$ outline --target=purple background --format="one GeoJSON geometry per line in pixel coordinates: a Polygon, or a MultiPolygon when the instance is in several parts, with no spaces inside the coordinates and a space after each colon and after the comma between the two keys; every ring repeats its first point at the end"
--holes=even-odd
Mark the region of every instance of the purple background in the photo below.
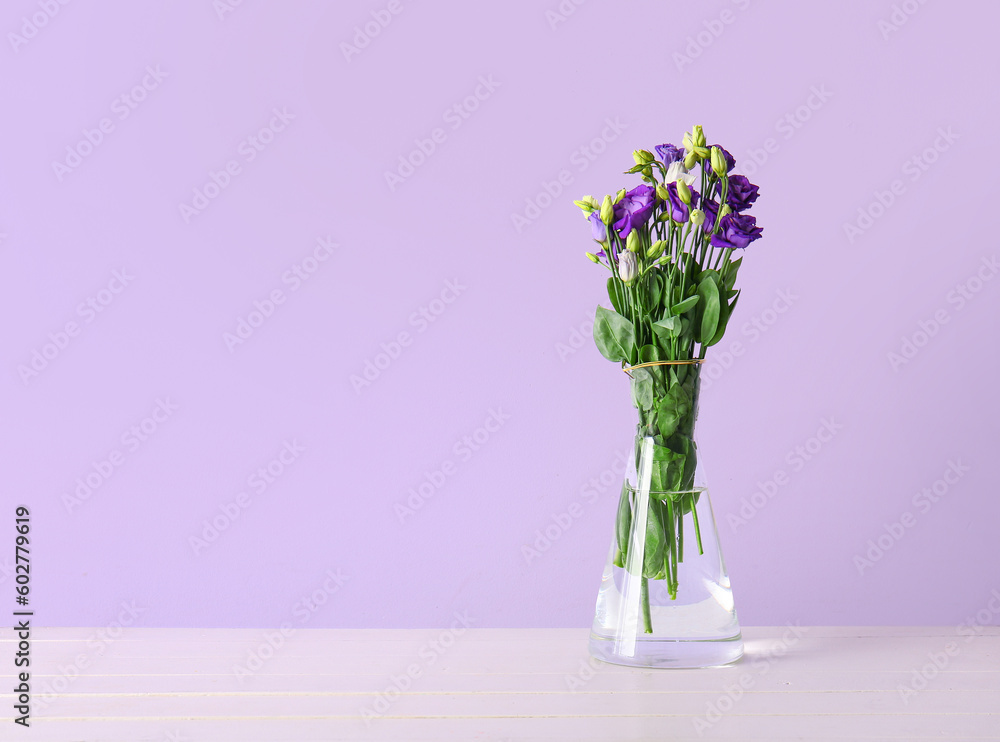
{"type": "MultiPolygon", "coordinates": [[[[614,521],[617,452],[629,445],[634,421],[625,377],[593,348],[588,321],[603,296],[603,272],[583,259],[590,233],[571,199],[633,185],[631,150],[679,139],[696,122],[731,151],[764,194],[755,209],[766,236],[746,252],[740,307],[706,371],[699,436],[741,619],[746,624],[955,624],[976,612],[998,586],[997,383],[998,246],[989,226],[996,194],[996,3],[597,2],[409,3],[245,0],[223,14],[212,2],[11,2],[3,7],[0,91],[5,109],[0,151],[0,436],[3,519],[24,502],[33,512],[33,604],[43,625],[105,625],[133,602],[146,626],[260,627],[309,620],[311,626],[442,627],[465,610],[480,627],[588,626],[614,521]],[[229,348],[225,337],[276,289],[284,300],[244,342],[229,348]],[[232,160],[240,171],[193,217],[180,209],[232,160]],[[372,14],[391,21],[349,60],[343,52],[372,14]],[[78,483],[113,455],[119,464],[85,499],[72,500],[78,483]],[[396,511],[428,476],[444,483],[409,516],[396,511]],[[127,432],[152,414],[160,399],[177,407],[136,440],[127,432]],[[430,153],[399,183],[386,180],[421,142],[430,153]],[[108,129],[78,163],[70,153],[104,118],[108,129]],[[277,456],[291,444],[271,483],[247,479],[277,456]],[[309,263],[320,238],[337,243],[327,260],[309,263]],[[296,289],[290,269],[305,262],[316,271],[296,289]],[[537,557],[525,551],[547,532],[554,537],[537,557]],[[937,502],[919,494],[939,481],[937,502]],[[826,420],[837,433],[814,439],[826,420]]],[[[13,590],[9,557],[3,557],[3,591],[13,590]]]]}

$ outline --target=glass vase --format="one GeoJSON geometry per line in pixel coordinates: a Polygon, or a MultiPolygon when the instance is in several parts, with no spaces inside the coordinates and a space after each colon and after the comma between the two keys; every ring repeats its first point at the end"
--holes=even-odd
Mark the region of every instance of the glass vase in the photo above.
{"type": "Polygon", "coordinates": [[[629,367],[632,400],[640,418],[621,491],[613,537],[601,583],[590,640],[590,653],[597,659],[616,664],[661,668],[686,668],[725,665],[738,660],[743,655],[743,644],[730,584],[723,559],[708,489],[699,460],[695,432],[699,395],[700,361],[659,361],[629,367]]]}

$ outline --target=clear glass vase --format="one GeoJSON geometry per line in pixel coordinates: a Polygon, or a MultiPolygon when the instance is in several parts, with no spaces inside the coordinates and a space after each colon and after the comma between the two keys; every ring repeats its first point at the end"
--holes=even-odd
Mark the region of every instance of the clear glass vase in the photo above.
{"type": "Polygon", "coordinates": [[[633,449],[623,482],[612,541],[600,588],[590,640],[590,653],[597,659],[616,664],[663,668],[685,668],[724,665],[738,660],[743,655],[743,644],[730,584],[723,559],[708,490],[698,458],[695,431],[699,394],[700,361],[655,362],[628,367],[633,401],[639,416],[633,449]]]}

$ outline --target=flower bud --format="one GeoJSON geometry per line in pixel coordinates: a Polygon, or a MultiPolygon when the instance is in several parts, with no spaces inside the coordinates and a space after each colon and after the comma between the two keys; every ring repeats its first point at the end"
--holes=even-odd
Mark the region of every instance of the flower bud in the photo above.
{"type": "Polygon", "coordinates": [[[618,270],[620,279],[626,284],[630,284],[636,277],[638,273],[638,262],[634,253],[630,252],[623,252],[619,255],[618,262],[618,270]]]}
{"type": "Polygon", "coordinates": [[[614,200],[614,204],[619,203],[623,199],[626,194],[626,189],[622,188],[616,195],[614,200]]]}
{"type": "Polygon", "coordinates": [[[593,263],[598,264],[600,261],[597,255],[594,254],[586,251],[586,255],[593,263]]]}
{"type": "Polygon", "coordinates": [[[665,185],[660,184],[656,188],[656,193],[661,201],[669,201],[669,192],[665,185]]]}
{"type": "Polygon", "coordinates": [[[701,125],[695,125],[691,133],[685,133],[683,141],[684,147],[686,151],[684,162],[685,167],[690,169],[698,162],[709,157],[711,153],[706,146],[706,141],[701,125]]]}
{"type": "Polygon", "coordinates": [[[655,260],[662,255],[668,242],[661,240],[654,242],[646,252],[646,257],[651,260],[655,260]]]}
{"type": "Polygon", "coordinates": [[[719,211],[719,216],[720,218],[732,213],[732,209],[728,204],[724,204],[719,211]]]}
{"type": "Polygon", "coordinates": [[[714,173],[721,178],[728,172],[728,164],[720,148],[714,145],[710,150],[711,165],[714,173]]]}
{"type": "Polygon", "coordinates": [[[632,154],[636,165],[646,165],[655,160],[652,154],[645,150],[635,150],[632,154]]]}
{"type": "Polygon", "coordinates": [[[586,195],[582,199],[574,201],[574,204],[578,206],[584,213],[584,218],[589,218],[590,213],[600,209],[600,204],[592,195],[586,195]]]}
{"type": "Polygon", "coordinates": [[[694,209],[690,211],[690,216],[689,218],[691,222],[695,227],[699,227],[703,225],[705,221],[706,217],[705,213],[699,209],[694,209]]]}
{"type": "Polygon", "coordinates": [[[704,148],[706,145],[706,139],[701,125],[695,125],[690,134],[685,134],[684,142],[685,146],[694,148],[699,147],[704,148]]]}
{"type": "Polygon", "coordinates": [[[639,233],[633,229],[629,234],[626,240],[626,250],[632,253],[638,252],[640,245],[639,233]]]}
{"type": "Polygon", "coordinates": [[[676,187],[678,196],[682,202],[687,205],[690,205],[692,200],[692,194],[690,189],[686,183],[682,180],[678,180],[675,187],[676,187]]]}
{"type": "Polygon", "coordinates": [[[600,216],[602,221],[605,225],[609,225],[613,219],[613,204],[610,196],[605,196],[600,212],[600,216]]]}

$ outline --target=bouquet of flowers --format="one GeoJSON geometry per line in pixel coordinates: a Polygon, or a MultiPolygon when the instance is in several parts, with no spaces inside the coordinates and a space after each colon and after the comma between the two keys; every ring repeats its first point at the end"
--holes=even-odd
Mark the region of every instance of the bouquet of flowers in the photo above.
{"type": "MultiPolygon", "coordinates": [[[[758,198],[758,187],[741,175],[731,174],[736,160],[721,146],[708,146],[701,125],[683,136],[683,147],[666,144],[632,153],[636,164],[626,174],[639,174],[645,183],[599,200],[590,195],[576,202],[589,220],[598,249],[586,256],[609,271],[607,289],[612,309],[597,307],[593,335],[599,351],[609,360],[621,364],[631,377],[632,400],[639,416],[636,451],[636,471],[640,471],[640,452],[648,481],[649,509],[645,516],[645,537],[641,560],[645,632],[650,633],[647,579],[665,580],[671,599],[677,598],[677,565],[684,557],[684,517],[689,514],[700,554],[702,541],[695,507],[699,493],[694,484],[697,457],[694,434],[700,364],[708,348],[721,341],[741,293],[734,287],[742,260],[732,255],[761,237],[762,231],[749,211],[758,198]]],[[[636,490],[626,479],[617,513],[615,567],[640,568],[627,558],[634,517],[638,521],[636,490]]]]}

